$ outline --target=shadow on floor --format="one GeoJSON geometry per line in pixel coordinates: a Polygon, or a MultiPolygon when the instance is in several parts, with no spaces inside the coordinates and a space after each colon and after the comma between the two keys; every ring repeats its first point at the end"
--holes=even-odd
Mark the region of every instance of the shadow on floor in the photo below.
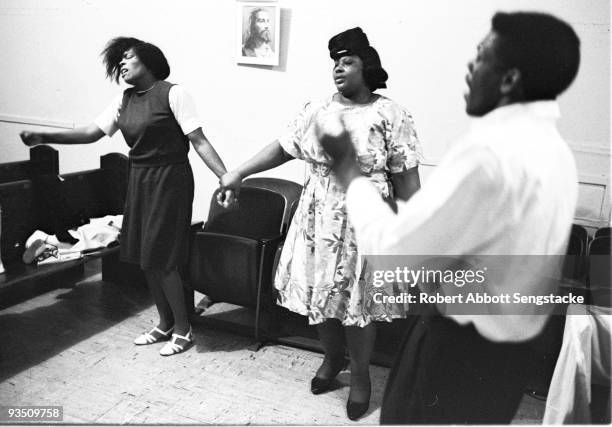
{"type": "MultiPolygon", "coordinates": [[[[323,350],[319,342],[315,325],[309,325],[307,317],[276,306],[271,313],[264,314],[260,331],[260,337],[258,341],[253,341],[252,348],[256,350],[264,345],[284,344],[323,354],[323,350]]],[[[192,320],[193,324],[206,329],[222,330],[254,339],[255,332],[254,325],[254,310],[225,303],[215,303],[199,316],[195,316],[192,320]]],[[[372,363],[379,366],[390,367],[403,339],[404,333],[409,327],[405,324],[411,319],[397,319],[392,322],[377,322],[377,336],[372,363]]]]}
{"type": "MultiPolygon", "coordinates": [[[[101,281],[95,277],[69,283],[62,283],[63,288],[46,284],[39,289],[38,295],[30,295],[31,289],[26,293],[32,298],[20,304],[5,308],[0,313],[0,382],[5,380],[60,353],[81,341],[101,332],[151,306],[153,301],[144,287],[127,287],[101,281]],[[40,290],[47,291],[41,294],[40,290]]],[[[23,295],[12,295],[13,300],[23,300],[23,295]]]]}

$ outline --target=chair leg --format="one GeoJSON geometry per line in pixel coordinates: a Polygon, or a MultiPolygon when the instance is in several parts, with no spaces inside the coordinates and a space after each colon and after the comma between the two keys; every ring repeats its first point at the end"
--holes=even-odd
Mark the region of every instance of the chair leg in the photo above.
{"type": "Polygon", "coordinates": [[[260,323],[261,309],[261,304],[263,285],[263,276],[265,256],[266,249],[264,245],[261,249],[259,260],[259,270],[258,275],[256,296],[255,319],[255,332],[254,336],[257,341],[260,341],[259,334],[260,323]]]}
{"type": "Polygon", "coordinates": [[[260,341],[259,333],[260,323],[261,308],[260,305],[260,286],[258,286],[257,299],[255,314],[254,336],[255,340],[260,341]]]}

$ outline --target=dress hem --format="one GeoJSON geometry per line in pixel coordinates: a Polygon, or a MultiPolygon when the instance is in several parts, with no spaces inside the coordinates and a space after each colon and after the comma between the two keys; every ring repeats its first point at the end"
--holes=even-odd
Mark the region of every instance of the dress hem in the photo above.
{"type": "MultiPolygon", "coordinates": [[[[357,322],[346,322],[345,317],[335,317],[337,316],[325,317],[321,316],[320,321],[312,319],[310,315],[312,311],[303,305],[297,306],[293,304],[284,303],[279,299],[276,303],[280,306],[300,315],[307,316],[309,325],[315,325],[320,324],[329,319],[336,319],[341,321],[342,326],[349,326],[364,327],[373,322],[383,322],[390,323],[396,319],[404,319],[408,317],[408,314],[403,316],[394,314],[378,318],[373,318],[371,315],[368,319],[357,322]]],[[[284,294],[279,291],[279,296],[284,294]]]]}

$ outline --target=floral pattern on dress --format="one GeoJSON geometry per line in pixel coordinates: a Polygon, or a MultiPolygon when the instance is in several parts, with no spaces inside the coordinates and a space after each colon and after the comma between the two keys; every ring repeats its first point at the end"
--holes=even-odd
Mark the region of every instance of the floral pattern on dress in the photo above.
{"type": "Polygon", "coordinates": [[[314,128],[315,122],[325,129],[329,119],[341,114],[352,136],[360,169],[376,187],[384,198],[393,198],[393,190],[389,175],[417,166],[422,159],[421,149],[411,115],[398,104],[383,96],[379,96],[369,104],[347,106],[331,98],[323,101],[307,103],[299,114],[289,125],[287,131],[279,140],[284,150],[294,157],[306,161],[304,187],[281,254],[275,278],[275,286],[279,292],[279,305],[308,317],[310,324],[318,324],[329,318],[340,319],[343,325],[364,327],[373,320],[389,320],[405,316],[405,310],[389,304],[373,304],[371,300],[372,287],[368,270],[362,264],[354,233],[347,214],[344,189],[330,171],[329,158],[316,139],[314,128]]]}

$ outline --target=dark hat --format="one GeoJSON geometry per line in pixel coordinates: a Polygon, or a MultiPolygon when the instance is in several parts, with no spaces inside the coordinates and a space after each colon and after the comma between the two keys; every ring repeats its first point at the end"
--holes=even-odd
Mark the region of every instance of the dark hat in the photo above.
{"type": "Polygon", "coordinates": [[[343,56],[356,55],[362,60],[364,66],[363,70],[364,78],[366,82],[372,91],[378,88],[386,88],[386,82],[388,75],[382,67],[380,58],[377,52],[369,43],[367,36],[359,26],[340,33],[332,37],[328,43],[328,48],[330,52],[330,56],[333,60],[337,60],[343,56]]]}
{"type": "Polygon", "coordinates": [[[359,26],[345,31],[336,35],[329,40],[328,44],[328,48],[330,52],[330,57],[335,60],[340,58],[342,56],[357,54],[356,52],[364,49],[369,46],[369,41],[366,35],[359,26]]]}

